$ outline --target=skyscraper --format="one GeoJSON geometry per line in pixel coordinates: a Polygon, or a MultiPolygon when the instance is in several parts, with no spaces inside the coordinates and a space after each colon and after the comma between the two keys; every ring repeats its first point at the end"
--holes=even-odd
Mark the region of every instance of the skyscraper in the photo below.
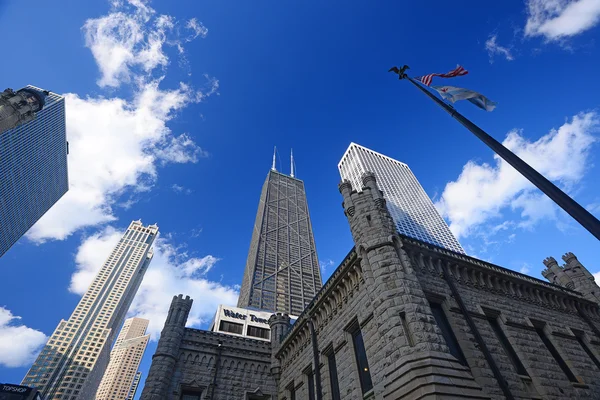
{"type": "Polygon", "coordinates": [[[149,321],[145,319],[137,318],[129,318],[125,322],[110,354],[110,361],[98,388],[95,400],[124,400],[130,393],[133,388],[133,395],[139,382],[138,369],[150,336],[145,334],[149,321]]]}
{"type": "Polygon", "coordinates": [[[24,385],[37,387],[48,400],[59,400],[93,399],[97,388],[109,362],[110,351],[118,329],[123,323],[126,314],[137,291],[154,253],[151,247],[158,233],[157,225],[143,226],[141,221],[133,221],[125,233],[102,266],[98,274],[68,320],[62,320],[23,380],[24,385]]]}
{"type": "Polygon", "coordinates": [[[264,183],[260,199],[238,303],[238,307],[250,308],[299,315],[322,286],[322,282],[303,181],[293,176],[293,161],[291,175],[284,175],[276,170],[274,161],[273,166],[264,183]]]}
{"type": "Polygon", "coordinates": [[[354,188],[362,188],[361,175],[368,171],[375,173],[379,185],[387,202],[387,207],[395,223],[399,233],[423,241],[460,253],[465,253],[461,246],[414,175],[408,165],[352,142],[337,165],[343,180],[349,180],[354,188]]]}
{"type": "MultiPolygon", "coordinates": [[[[37,105],[27,107],[33,110],[43,106],[35,119],[23,119],[15,128],[4,131],[0,130],[0,257],[68,191],[67,150],[64,98],[56,94],[45,92],[30,85],[17,92],[20,97],[25,96],[37,105]]],[[[12,121],[7,127],[16,125],[12,121]]]]}

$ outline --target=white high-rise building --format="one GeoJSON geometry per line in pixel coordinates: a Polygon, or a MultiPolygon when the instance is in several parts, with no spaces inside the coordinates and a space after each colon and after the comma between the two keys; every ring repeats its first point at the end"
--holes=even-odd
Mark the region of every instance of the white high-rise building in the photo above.
{"type": "Polygon", "coordinates": [[[151,247],[158,233],[157,225],[143,226],[142,221],[133,221],[105,262],[89,288],[82,298],[69,319],[61,321],[23,380],[22,385],[37,388],[47,400],[83,400],[93,399],[99,384],[108,365],[111,348],[128,310],[152,258],[153,252],[151,247]]]}
{"type": "Polygon", "coordinates": [[[148,319],[134,318],[129,318],[125,322],[111,352],[109,364],[98,388],[95,400],[125,400],[129,395],[132,399],[139,383],[140,373],[138,369],[150,337],[145,333],[149,323],[148,319]],[[133,391],[133,395],[129,394],[133,391]]]}
{"type": "Polygon", "coordinates": [[[410,169],[408,165],[352,142],[337,165],[342,179],[349,180],[354,188],[362,188],[361,178],[362,174],[368,171],[375,173],[377,178],[377,182],[384,194],[388,209],[396,224],[399,233],[423,241],[460,253],[466,254],[459,243],[410,169]]]}

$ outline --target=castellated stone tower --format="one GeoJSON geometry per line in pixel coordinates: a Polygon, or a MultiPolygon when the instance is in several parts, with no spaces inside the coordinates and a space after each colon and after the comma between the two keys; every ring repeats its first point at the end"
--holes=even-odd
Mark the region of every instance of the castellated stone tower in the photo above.
{"type": "Polygon", "coordinates": [[[275,356],[280,347],[282,340],[289,331],[291,327],[291,322],[289,315],[280,313],[270,315],[269,322],[271,337],[271,349],[272,353],[271,359],[272,361],[270,371],[278,384],[281,371],[281,367],[279,361],[275,356]]]}
{"type": "Polygon", "coordinates": [[[586,299],[600,304],[600,288],[595,282],[594,276],[581,264],[573,253],[569,252],[561,257],[566,264],[560,267],[553,257],[546,258],[543,262],[547,269],[542,271],[542,275],[552,283],[580,292],[586,299]]]}
{"type": "Polygon", "coordinates": [[[463,396],[473,399],[488,399],[469,371],[452,355],[435,320],[427,299],[409,258],[402,248],[402,243],[374,174],[367,171],[362,177],[363,189],[359,192],[353,189],[349,181],[344,181],[338,186],[343,198],[343,205],[355,244],[357,254],[360,259],[370,303],[364,306],[373,308],[373,321],[360,328],[365,342],[375,393],[382,393],[384,398],[397,396],[399,387],[407,387],[417,385],[428,398],[455,398],[454,389],[446,384],[450,376],[455,386],[461,386],[463,396]]]}
{"type": "Polygon", "coordinates": [[[172,381],[172,376],[177,362],[180,349],[185,330],[185,326],[193,301],[188,295],[184,299],[182,294],[173,298],[164,327],[161,334],[156,351],[152,358],[152,363],[144,387],[141,397],[142,400],[163,400],[169,398],[169,391],[172,381]]]}

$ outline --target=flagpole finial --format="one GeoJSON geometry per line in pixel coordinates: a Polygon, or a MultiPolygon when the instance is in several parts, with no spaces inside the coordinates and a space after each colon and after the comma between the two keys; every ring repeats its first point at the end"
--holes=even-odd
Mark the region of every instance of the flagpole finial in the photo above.
{"type": "Polygon", "coordinates": [[[396,66],[393,67],[388,70],[388,72],[393,72],[397,74],[400,80],[407,78],[407,76],[405,72],[408,69],[410,69],[408,65],[404,65],[403,67],[399,68],[396,66]]]}

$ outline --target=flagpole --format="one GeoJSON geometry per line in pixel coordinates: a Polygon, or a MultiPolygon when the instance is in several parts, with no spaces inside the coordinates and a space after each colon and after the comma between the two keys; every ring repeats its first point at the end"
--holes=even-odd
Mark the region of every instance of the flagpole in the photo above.
{"type": "Polygon", "coordinates": [[[399,74],[400,79],[407,79],[476,136],[503,159],[513,167],[577,221],[587,230],[600,241],[600,221],[588,211],[542,175],[507,148],[454,109],[442,101],[436,96],[419,84],[412,78],[403,73],[399,74]]]}

